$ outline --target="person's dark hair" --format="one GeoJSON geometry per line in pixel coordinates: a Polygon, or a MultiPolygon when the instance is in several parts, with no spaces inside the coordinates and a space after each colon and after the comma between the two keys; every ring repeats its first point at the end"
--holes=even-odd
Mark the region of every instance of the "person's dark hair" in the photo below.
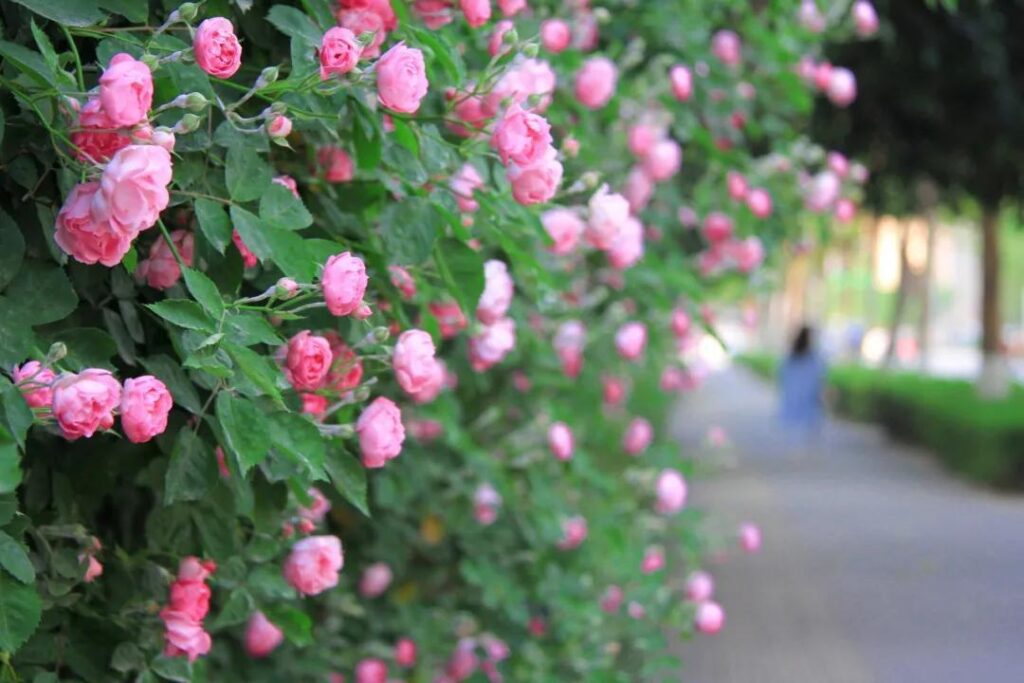
{"type": "Polygon", "coordinates": [[[812,343],[812,330],[809,326],[804,325],[799,330],[794,340],[791,353],[792,356],[797,357],[803,356],[807,354],[811,351],[812,343]]]}

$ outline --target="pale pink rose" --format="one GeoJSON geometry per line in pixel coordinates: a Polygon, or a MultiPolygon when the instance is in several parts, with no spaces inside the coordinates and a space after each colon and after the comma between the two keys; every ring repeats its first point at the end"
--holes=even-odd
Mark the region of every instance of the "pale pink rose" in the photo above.
{"type": "Polygon", "coordinates": [[[320,167],[324,172],[327,182],[335,184],[348,182],[353,179],[355,170],[353,160],[345,150],[337,146],[329,145],[317,149],[317,160],[320,167]]]}
{"type": "Polygon", "coordinates": [[[816,65],[813,78],[814,85],[821,91],[827,91],[831,82],[833,67],[830,62],[821,62],[816,65]]]}
{"type": "Polygon", "coordinates": [[[668,515],[674,514],[680,511],[685,504],[687,496],[687,487],[684,477],[675,469],[664,469],[659,475],[655,487],[656,500],[655,508],[658,513],[668,515]]]}
{"type": "Polygon", "coordinates": [[[491,19],[491,5],[490,0],[459,0],[460,8],[465,16],[468,24],[472,27],[476,28],[481,26],[491,19]]]}
{"type": "Polygon", "coordinates": [[[245,647],[249,655],[255,658],[264,658],[280,646],[284,638],[283,631],[275,625],[260,611],[256,611],[250,618],[247,624],[245,634],[245,647]]]}
{"type": "Polygon", "coordinates": [[[522,166],[529,166],[538,162],[544,158],[552,144],[550,125],[544,117],[525,110],[518,104],[513,104],[506,111],[495,127],[491,142],[492,147],[496,150],[505,165],[512,163],[522,166]]]}
{"type": "Polygon", "coordinates": [[[176,138],[174,132],[169,129],[163,128],[159,128],[153,131],[150,141],[154,144],[163,148],[169,152],[173,152],[176,144],[176,138]]]}
{"type": "Polygon", "coordinates": [[[643,418],[634,418],[629,424],[623,439],[623,447],[627,454],[635,456],[642,454],[649,446],[653,439],[653,429],[649,421],[643,418]]]}
{"type": "Polygon", "coordinates": [[[408,271],[404,267],[391,265],[393,266],[387,266],[392,284],[398,289],[403,299],[409,300],[415,297],[417,293],[417,289],[416,282],[408,271]]]}
{"type": "Polygon", "coordinates": [[[368,468],[382,468],[387,461],[397,457],[401,453],[405,432],[402,422],[400,409],[389,399],[379,396],[364,410],[357,421],[356,426],[364,466],[368,468]]]}
{"type": "Polygon", "coordinates": [[[339,7],[339,17],[346,12],[355,11],[364,11],[372,13],[378,17],[382,25],[388,30],[394,30],[398,25],[398,19],[391,4],[391,0],[336,0],[339,7]]]}
{"type": "Polygon", "coordinates": [[[129,145],[119,150],[108,163],[101,178],[99,191],[92,196],[92,211],[95,221],[110,221],[112,227],[122,234],[134,236],[138,232],[154,225],[161,211],[167,207],[169,200],[168,186],[172,176],[172,167],[170,155],[165,148],[153,145],[129,145]]]}
{"type": "Polygon", "coordinates": [[[33,408],[49,407],[52,401],[52,385],[56,377],[52,369],[42,366],[40,362],[32,360],[20,366],[14,366],[11,374],[13,382],[17,385],[20,392],[28,405],[33,408]]]}
{"type": "Polygon", "coordinates": [[[368,282],[364,262],[347,251],[327,258],[321,277],[321,285],[328,310],[335,316],[343,316],[352,314],[361,306],[368,282]]]}
{"type": "Polygon", "coordinates": [[[855,203],[851,200],[843,197],[836,202],[834,212],[835,218],[842,223],[847,223],[853,220],[856,214],[857,208],[855,203]]]}
{"type": "Polygon", "coordinates": [[[147,65],[126,53],[115,54],[99,79],[100,90],[99,97],[105,114],[115,127],[132,126],[146,120],[153,98],[153,84],[151,71],[147,65]]]}
{"type": "Polygon", "coordinates": [[[749,553],[754,553],[760,550],[762,542],[761,532],[758,526],[750,523],[742,523],[739,529],[739,535],[740,545],[743,550],[749,553]]]}
{"type": "Polygon", "coordinates": [[[521,11],[527,8],[527,0],[498,0],[498,4],[504,16],[509,17],[514,16],[521,11]]]}
{"type": "Polygon", "coordinates": [[[483,326],[478,333],[469,340],[469,354],[471,367],[477,372],[481,372],[502,361],[508,353],[515,349],[516,339],[516,330],[515,321],[510,318],[504,318],[490,325],[483,326]]]}
{"type": "Polygon", "coordinates": [[[114,411],[120,402],[122,387],[109,371],[98,369],[87,369],[78,374],[64,374],[57,378],[52,385],[52,400],[51,409],[65,439],[72,441],[82,437],[89,438],[98,430],[106,430],[112,428],[114,421],[114,411]]]}
{"type": "Polygon", "coordinates": [[[273,178],[273,182],[284,187],[290,191],[295,198],[300,198],[300,197],[295,179],[287,175],[281,175],[273,178]]]}
{"type": "Polygon", "coordinates": [[[612,267],[618,270],[624,270],[634,266],[644,255],[644,233],[643,226],[637,219],[630,217],[623,225],[618,237],[607,252],[609,262],[612,267]]]}
{"type": "Polygon", "coordinates": [[[223,17],[215,17],[204,20],[196,30],[193,40],[193,45],[196,62],[201,69],[211,76],[226,79],[234,75],[240,67],[242,49],[230,21],[223,17]]]}
{"type": "Polygon", "coordinates": [[[610,585],[605,590],[600,600],[600,607],[605,613],[613,614],[618,612],[624,600],[624,592],[620,586],[616,585],[610,585]]]}
{"type": "Polygon", "coordinates": [[[428,28],[435,30],[453,21],[451,9],[453,4],[453,0],[415,0],[413,7],[414,10],[428,28]]]}
{"type": "Polygon", "coordinates": [[[519,86],[522,90],[520,95],[524,100],[532,95],[538,100],[534,110],[540,112],[545,111],[550,104],[557,82],[557,76],[550,64],[546,61],[533,58],[520,61],[515,69],[519,86]]]}
{"type": "Polygon", "coordinates": [[[602,186],[591,198],[589,202],[589,217],[587,233],[587,239],[590,244],[599,249],[605,250],[609,249],[618,237],[624,225],[630,216],[629,202],[621,195],[608,192],[607,186],[602,186]]]}
{"type": "Polygon", "coordinates": [[[93,199],[98,193],[100,185],[97,181],[75,185],[57,216],[55,225],[54,240],[63,251],[80,263],[91,264],[100,263],[109,267],[116,266],[130,249],[134,233],[126,233],[115,229],[108,220],[95,220],[92,210],[93,199]]]}
{"type": "Polygon", "coordinates": [[[420,102],[427,93],[429,85],[427,80],[422,52],[418,49],[406,47],[404,43],[398,43],[384,54],[376,64],[378,97],[381,105],[396,112],[411,114],[419,110],[420,102]]]}
{"type": "MultiPolygon", "coordinates": [[[[147,258],[140,262],[135,274],[137,278],[145,280],[148,285],[156,289],[166,290],[178,282],[181,276],[181,270],[172,250],[164,238],[159,238],[151,246],[147,258]]],[[[192,233],[184,230],[177,230],[170,233],[174,245],[186,266],[192,266],[194,255],[194,237],[192,233]]]]}
{"type": "Polygon", "coordinates": [[[646,615],[646,611],[642,604],[636,601],[630,601],[627,606],[627,614],[632,618],[636,620],[643,619],[646,615]]]}
{"type": "Polygon", "coordinates": [[[687,229],[696,227],[699,221],[699,217],[692,207],[682,206],[678,210],[677,217],[681,225],[687,229]]]}
{"type": "Polygon", "coordinates": [[[121,422],[126,438],[133,443],[145,443],[166,430],[169,412],[173,406],[173,399],[165,384],[153,376],[148,375],[125,380],[120,404],[121,422]]]}
{"type": "Polygon", "coordinates": [[[355,683],[386,683],[388,674],[387,666],[385,662],[379,659],[363,659],[357,665],[355,671],[355,683]]]}
{"type": "Polygon", "coordinates": [[[210,651],[212,644],[212,640],[210,636],[204,629],[201,622],[194,619],[182,612],[165,607],[160,613],[160,617],[163,621],[165,626],[165,647],[164,654],[169,657],[184,656],[191,662],[210,651]]]}
{"type": "Polygon", "coordinates": [[[620,356],[626,360],[635,361],[641,357],[646,346],[647,340],[647,330],[645,325],[640,322],[630,322],[621,326],[616,333],[615,338],[615,342],[617,350],[620,356]]]}
{"type": "Polygon", "coordinates": [[[440,360],[436,360],[426,368],[425,378],[420,388],[414,392],[410,392],[411,398],[418,404],[426,404],[435,400],[440,393],[447,385],[446,364],[440,360]]]}
{"type": "Polygon", "coordinates": [[[738,271],[744,273],[750,273],[757,269],[764,260],[765,252],[761,240],[755,235],[742,240],[734,241],[728,245],[729,256],[738,271]]]}
{"type": "Polygon", "coordinates": [[[557,159],[557,153],[553,147],[549,147],[543,159],[535,164],[524,167],[514,164],[508,166],[507,175],[512,187],[512,193],[515,200],[522,205],[527,206],[547,202],[554,197],[561,182],[563,173],[563,166],[557,159]]]}
{"type": "Polygon", "coordinates": [[[310,487],[307,492],[312,500],[308,507],[304,506],[299,506],[296,513],[302,518],[310,521],[314,523],[318,523],[322,521],[331,508],[331,504],[320,490],[315,487],[310,487]]]}
{"type": "Polygon", "coordinates": [[[602,377],[602,395],[603,401],[607,406],[612,407],[616,406],[622,402],[626,394],[626,390],[625,383],[619,378],[608,376],[602,377]]]}
{"type": "Polygon", "coordinates": [[[370,598],[374,598],[384,593],[391,584],[393,576],[392,571],[386,563],[380,562],[369,565],[365,570],[359,584],[359,592],[365,597],[370,598]]]}
{"type": "Polygon", "coordinates": [[[592,57],[586,61],[576,75],[574,90],[576,97],[582,105],[590,109],[599,109],[606,105],[615,93],[617,78],[617,68],[612,61],[604,57],[592,57]]]}
{"type": "Polygon", "coordinates": [[[686,337],[689,333],[692,323],[689,315],[683,308],[677,308],[672,311],[670,322],[670,326],[674,335],[678,338],[686,337]]]}
{"type": "Polygon", "coordinates": [[[707,634],[714,634],[720,631],[724,624],[725,616],[724,612],[720,605],[710,600],[702,602],[698,605],[695,617],[695,626],[698,631],[707,634]]]}
{"type": "Polygon", "coordinates": [[[476,169],[472,164],[466,163],[461,168],[451,179],[450,184],[451,189],[454,194],[460,211],[469,213],[479,210],[479,204],[473,197],[474,191],[484,185],[483,180],[476,169]]]}
{"type": "MultiPolygon", "coordinates": [[[[417,394],[429,385],[439,383],[434,380],[438,375],[438,362],[435,358],[435,347],[429,333],[416,329],[404,331],[399,337],[395,345],[392,357],[392,363],[398,385],[409,394],[417,394]]],[[[440,373],[442,381],[444,373],[440,373]]]]}
{"type": "Polygon", "coordinates": [[[669,76],[672,91],[677,100],[681,102],[686,102],[693,96],[693,79],[689,68],[683,65],[675,65],[670,69],[669,76]]]}
{"type": "Polygon", "coordinates": [[[353,70],[358,64],[362,49],[357,37],[350,29],[338,26],[329,29],[322,37],[319,54],[321,80],[327,80],[333,75],[343,75],[353,70]]]}
{"type": "Polygon", "coordinates": [[[433,316],[437,319],[441,333],[443,339],[449,339],[454,337],[463,329],[467,326],[467,321],[465,316],[457,302],[450,301],[444,302],[431,302],[428,307],[433,316]]]}
{"type": "Polygon", "coordinates": [[[170,586],[169,603],[166,609],[172,610],[182,614],[195,622],[201,622],[209,611],[209,604],[212,590],[204,583],[217,567],[212,561],[201,561],[192,555],[182,559],[179,565],[178,576],[170,586]]]}
{"type": "Polygon", "coordinates": [[[872,3],[867,0],[857,0],[853,6],[852,13],[858,35],[862,37],[869,37],[875,34],[878,30],[879,22],[878,15],[872,3]]]}
{"type": "Polygon", "coordinates": [[[562,524],[562,537],[558,543],[558,548],[562,550],[568,550],[576,548],[580,546],[586,538],[588,533],[588,528],[586,519],[581,516],[574,516],[564,520],[562,524]]]}
{"type": "Polygon", "coordinates": [[[728,30],[720,30],[712,37],[712,51],[715,56],[726,65],[734,67],[739,65],[742,60],[742,50],[739,36],[735,32],[728,30]]]}
{"type": "Polygon", "coordinates": [[[563,422],[556,422],[549,427],[547,438],[549,447],[555,457],[559,460],[566,461],[572,459],[574,447],[574,441],[573,434],[569,427],[563,422]]]}
{"type": "Polygon", "coordinates": [[[557,255],[566,255],[571,253],[575,250],[586,227],[575,211],[563,208],[555,208],[544,212],[541,216],[542,223],[546,231],[554,243],[548,247],[549,251],[557,255]]]}
{"type": "Polygon", "coordinates": [[[705,218],[703,226],[703,234],[709,243],[716,244],[727,241],[732,237],[733,231],[733,220],[728,216],[719,212],[712,212],[705,218]]]}
{"type": "Polygon", "coordinates": [[[682,161],[682,150],[678,143],[670,139],[663,139],[654,144],[643,161],[643,167],[652,180],[659,182],[667,180],[673,176],[679,171],[682,161]]]}
{"type": "Polygon", "coordinates": [[[561,19],[555,18],[543,21],[541,25],[540,32],[541,42],[544,48],[550,52],[557,54],[567,49],[572,39],[571,30],[568,24],[561,19]]]}
{"type": "Polygon", "coordinates": [[[107,115],[98,96],[90,98],[79,114],[76,128],[71,135],[71,141],[76,150],[75,155],[81,162],[100,163],[108,160],[120,149],[132,143],[132,138],[115,130],[120,126],[107,115]]]}
{"type": "Polygon", "coordinates": [[[103,565],[92,555],[81,554],[78,558],[80,563],[84,561],[88,561],[88,565],[82,579],[84,583],[91,583],[103,574],[103,565]]]}
{"type": "Polygon", "coordinates": [[[505,36],[510,30],[514,29],[514,22],[507,20],[502,20],[497,23],[489,38],[488,45],[488,51],[491,57],[495,57],[504,51],[508,50],[511,47],[505,43],[505,36]]]}
{"type": "Polygon", "coordinates": [[[742,201],[747,197],[749,190],[749,186],[747,180],[741,173],[734,171],[727,172],[727,187],[730,198],[736,201],[742,201]]]}
{"type": "Polygon", "coordinates": [[[820,213],[830,210],[838,199],[841,188],[841,180],[831,171],[822,171],[812,178],[805,192],[805,206],[811,211],[820,213]]]}
{"type": "Polygon", "coordinates": [[[814,33],[821,33],[826,27],[826,19],[817,6],[814,0],[802,0],[798,12],[798,20],[805,29],[814,33]]]}
{"type": "Polygon", "coordinates": [[[773,208],[773,204],[771,196],[768,191],[762,188],[754,188],[747,194],[747,205],[751,212],[758,218],[763,219],[767,218],[772,214],[773,208]]]}
{"type": "Polygon", "coordinates": [[[462,137],[471,137],[485,126],[491,115],[484,110],[483,100],[479,97],[458,93],[453,95],[457,100],[452,112],[455,117],[466,125],[448,125],[454,133],[462,137]]]}
{"type": "Polygon", "coordinates": [[[687,576],[684,589],[687,599],[693,602],[701,603],[709,600],[713,597],[714,589],[714,581],[710,574],[701,570],[695,570],[687,576]]]}
{"type": "Polygon", "coordinates": [[[479,486],[474,493],[473,499],[474,507],[474,516],[477,522],[484,526],[488,526],[496,520],[499,509],[502,503],[502,497],[490,483],[484,483],[479,486]]]}
{"type": "Polygon", "coordinates": [[[632,168],[626,180],[622,194],[627,199],[631,211],[637,214],[645,208],[649,202],[654,192],[654,186],[651,179],[642,167],[637,166],[632,168]]]}
{"type": "Polygon", "coordinates": [[[380,14],[366,9],[356,9],[349,11],[343,11],[339,13],[339,25],[351,31],[357,38],[369,33],[372,37],[362,50],[360,59],[372,59],[380,56],[380,49],[387,36],[388,31],[380,14]]]}
{"type": "Polygon", "coordinates": [[[562,146],[562,150],[565,155],[570,158],[574,158],[578,156],[580,149],[580,142],[576,139],[572,137],[567,137],[563,139],[562,146]]]}
{"type": "Polygon", "coordinates": [[[417,658],[417,649],[415,641],[409,638],[401,638],[396,643],[394,650],[394,658],[397,665],[403,668],[410,668],[415,666],[417,658]]]}
{"type": "Polygon", "coordinates": [[[253,268],[260,262],[255,253],[250,250],[243,240],[240,233],[236,229],[232,229],[232,241],[241,256],[243,264],[245,268],[253,268]]]}
{"type": "Polygon", "coordinates": [[[826,154],[826,161],[830,170],[840,178],[845,178],[848,174],[850,170],[850,164],[846,156],[839,152],[833,151],[826,154]]]}
{"type": "Polygon", "coordinates": [[[285,580],[303,595],[316,595],[336,586],[338,582],[338,574],[344,563],[341,540],[334,536],[321,535],[308,537],[295,543],[283,567],[283,573],[285,580]]]}
{"type": "Polygon", "coordinates": [[[630,150],[636,157],[641,158],[645,157],[651,150],[657,141],[663,137],[662,132],[650,125],[640,123],[630,127],[627,134],[627,143],[630,150]]]}
{"type": "Polygon", "coordinates": [[[266,126],[266,132],[270,138],[282,140],[288,136],[292,129],[292,122],[288,117],[280,115],[276,115],[267,121],[266,126]]]}
{"type": "Polygon", "coordinates": [[[646,550],[641,565],[641,571],[645,574],[650,574],[659,571],[665,567],[665,559],[663,549],[656,547],[651,547],[646,550]]]}
{"type": "Polygon", "coordinates": [[[505,316],[511,304],[514,292],[514,283],[504,262],[491,259],[484,264],[485,282],[485,287],[479,299],[476,312],[477,318],[486,325],[494,324],[505,316]]]}
{"type": "Polygon", "coordinates": [[[827,90],[827,96],[832,103],[839,107],[847,107],[857,98],[857,84],[855,75],[848,69],[841,67],[837,67],[832,70],[827,90]]]}

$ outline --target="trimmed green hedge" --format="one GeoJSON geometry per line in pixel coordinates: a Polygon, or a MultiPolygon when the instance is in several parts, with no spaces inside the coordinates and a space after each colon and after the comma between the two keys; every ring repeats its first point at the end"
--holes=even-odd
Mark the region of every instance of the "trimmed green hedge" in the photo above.
{"type": "MultiPolygon", "coordinates": [[[[853,419],[878,423],[895,439],[928,447],[950,469],[972,480],[1001,488],[1024,488],[1024,390],[1017,388],[1006,400],[986,401],[979,398],[970,382],[929,377],[916,374],[890,372],[854,366],[838,366],[829,371],[829,384],[835,390],[837,412],[853,419]]],[[[774,379],[779,360],[771,356],[742,356],[739,361],[759,374],[774,379]]]]}

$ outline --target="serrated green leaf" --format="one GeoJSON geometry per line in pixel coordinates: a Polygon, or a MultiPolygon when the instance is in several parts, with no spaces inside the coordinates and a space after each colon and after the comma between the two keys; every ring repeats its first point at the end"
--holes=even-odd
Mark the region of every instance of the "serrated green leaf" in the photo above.
{"type": "Polygon", "coordinates": [[[34,421],[34,416],[31,409],[25,400],[19,388],[5,378],[0,377],[0,392],[2,392],[2,403],[4,410],[5,421],[14,439],[20,448],[24,448],[26,436],[34,421]]]}
{"type": "MultiPolygon", "coordinates": [[[[60,84],[56,76],[49,68],[39,53],[18,44],[0,40],[0,56],[41,85],[58,89],[60,84]]],[[[20,0],[24,3],[29,0],[20,0]]],[[[55,3],[63,0],[54,0],[55,3]]]]}
{"type": "Polygon", "coordinates": [[[166,472],[164,484],[164,498],[166,504],[184,501],[201,500],[218,479],[219,475],[215,457],[208,445],[189,428],[185,427],[179,430],[166,472]]]}
{"type": "Polygon", "coordinates": [[[10,573],[14,578],[23,583],[30,584],[35,581],[35,569],[28,555],[27,549],[20,543],[5,532],[0,531],[0,565],[10,573]]]}
{"type": "Polygon", "coordinates": [[[195,414],[200,414],[202,407],[202,403],[194,385],[185,373],[176,362],[166,355],[156,355],[140,359],[144,368],[163,382],[168,388],[177,404],[195,414]]]}
{"type": "Polygon", "coordinates": [[[214,322],[195,301],[182,299],[168,300],[146,305],[148,309],[163,319],[181,328],[207,332],[212,332],[215,326],[214,322]]]}
{"type": "Polygon", "coordinates": [[[192,268],[184,268],[183,275],[189,292],[210,315],[217,319],[224,313],[224,302],[216,285],[203,273],[192,268]]]}
{"type": "Polygon", "coordinates": [[[13,0],[34,12],[44,17],[65,25],[79,27],[91,26],[104,20],[106,16],[95,0],[13,0]]]}
{"type": "Polygon", "coordinates": [[[41,601],[33,586],[22,584],[0,572],[0,651],[15,653],[39,625],[42,609],[41,601]]]}
{"type": "Polygon", "coordinates": [[[303,12],[297,8],[281,5],[273,5],[266,16],[267,21],[289,37],[302,39],[314,47],[319,47],[323,33],[312,20],[303,12]]]}
{"type": "Polygon", "coordinates": [[[271,226],[252,213],[238,206],[232,206],[231,213],[233,222],[246,246],[262,260],[274,262],[284,273],[300,281],[309,282],[315,276],[317,264],[313,261],[305,248],[303,239],[296,233],[271,226]]]}
{"type": "Polygon", "coordinates": [[[454,239],[447,239],[438,243],[434,251],[434,258],[449,294],[455,297],[464,311],[474,311],[485,286],[484,263],[479,254],[464,244],[454,239]]]}
{"type": "Polygon", "coordinates": [[[397,204],[390,204],[381,214],[381,232],[385,245],[388,258],[391,263],[405,265],[419,265],[429,257],[438,233],[440,222],[440,216],[431,204],[423,198],[414,197],[397,204]]]}
{"type": "Polygon", "coordinates": [[[221,426],[227,446],[235,455],[242,467],[244,473],[264,460],[269,452],[270,438],[266,417],[249,399],[234,396],[227,392],[221,392],[216,399],[216,414],[221,426]]]}
{"type": "Polygon", "coordinates": [[[253,312],[242,312],[230,315],[225,319],[230,341],[243,346],[250,346],[261,343],[273,346],[281,344],[283,340],[274,327],[260,314],[253,312]]]}
{"type": "Polygon", "coordinates": [[[68,316],[77,307],[78,298],[64,270],[58,266],[37,261],[26,261],[22,265],[17,274],[4,293],[7,298],[16,320],[33,325],[38,325],[58,321],[68,316]]]}
{"type": "Polygon", "coordinates": [[[269,415],[268,425],[275,450],[289,458],[294,463],[305,469],[307,473],[316,478],[324,478],[324,464],[326,450],[323,438],[315,425],[303,416],[290,412],[280,411],[269,415]]]}
{"type": "Polygon", "coordinates": [[[224,253],[226,248],[231,242],[231,224],[224,204],[208,199],[197,199],[194,204],[195,212],[200,231],[210,244],[220,253],[224,253]]]}
{"type": "Polygon", "coordinates": [[[260,199],[259,216],[267,224],[279,229],[295,231],[307,227],[313,223],[313,217],[306,208],[301,199],[295,197],[289,189],[273,182],[260,199]]]}
{"type": "Polygon", "coordinates": [[[254,147],[237,144],[228,148],[226,159],[225,178],[228,190],[232,199],[239,202],[251,201],[260,198],[267,190],[272,178],[272,170],[254,147]]]}
{"type": "Polygon", "coordinates": [[[360,462],[343,448],[335,447],[329,450],[325,463],[326,468],[337,491],[357,509],[365,515],[370,516],[367,500],[367,489],[366,470],[360,462]]]}
{"type": "Polygon", "coordinates": [[[230,343],[225,343],[224,348],[247,379],[259,390],[279,403],[283,400],[277,387],[277,380],[281,373],[279,368],[268,358],[248,348],[230,343]]]}
{"type": "Polygon", "coordinates": [[[251,594],[245,589],[233,590],[227,602],[210,625],[212,630],[217,630],[246,622],[251,614],[255,611],[255,603],[251,594]]]}
{"type": "Polygon", "coordinates": [[[148,2],[137,0],[99,0],[100,6],[109,11],[121,15],[133,23],[145,25],[148,21],[149,9],[148,2]]]}

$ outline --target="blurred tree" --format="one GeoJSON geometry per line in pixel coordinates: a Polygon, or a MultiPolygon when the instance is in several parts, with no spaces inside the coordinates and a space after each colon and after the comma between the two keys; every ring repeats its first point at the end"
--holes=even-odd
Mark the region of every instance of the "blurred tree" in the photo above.
{"type": "Polygon", "coordinates": [[[838,115],[831,107],[821,109],[814,118],[818,138],[865,160],[874,174],[865,202],[875,211],[902,214],[927,212],[917,201],[921,182],[935,183],[945,204],[973,201],[981,208],[982,256],[982,350],[985,360],[979,383],[980,391],[993,396],[1007,391],[1007,374],[1002,352],[999,294],[999,211],[1005,200],[1020,198],[1022,187],[1021,169],[1024,152],[1024,0],[963,0],[954,9],[922,0],[877,0],[875,4],[884,21],[877,40],[832,47],[828,58],[855,71],[859,82],[859,100],[838,115]]]}

